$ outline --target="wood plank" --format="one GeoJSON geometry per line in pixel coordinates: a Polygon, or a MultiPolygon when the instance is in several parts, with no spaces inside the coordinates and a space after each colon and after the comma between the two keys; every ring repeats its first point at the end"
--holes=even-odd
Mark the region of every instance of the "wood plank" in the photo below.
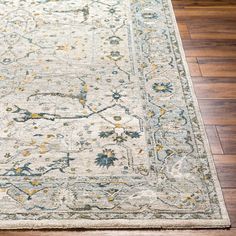
{"type": "Polygon", "coordinates": [[[212,100],[208,99],[199,99],[198,102],[199,102],[200,108],[204,123],[207,125],[236,125],[236,118],[235,120],[236,114],[236,100],[234,99],[216,99],[212,100]]]}
{"type": "Polygon", "coordinates": [[[236,77],[234,78],[229,78],[199,77],[192,77],[193,85],[194,83],[194,88],[197,98],[202,99],[236,99],[236,77]]]}
{"type": "Polygon", "coordinates": [[[206,131],[208,138],[211,150],[212,153],[215,154],[223,154],[223,150],[221,146],[220,140],[215,126],[205,126],[206,131]]]}
{"type": "Polygon", "coordinates": [[[232,125],[230,126],[217,126],[217,129],[222,146],[222,147],[224,154],[236,154],[236,126],[232,126],[232,125]]]}
{"type": "MultiPolygon", "coordinates": [[[[235,0],[172,0],[173,4],[176,9],[177,20],[181,21],[180,30],[182,39],[191,39],[187,28],[191,28],[192,38],[197,38],[204,39],[204,41],[197,40],[188,43],[184,42],[185,49],[187,56],[195,59],[190,63],[190,68],[193,76],[201,76],[201,71],[197,65],[196,57],[235,57],[235,51],[232,38],[235,39],[233,25],[236,21],[235,0]],[[215,38],[228,40],[223,40],[216,42],[215,38]],[[220,27],[225,33],[219,32],[220,27]],[[208,28],[203,29],[206,23],[208,28]],[[219,29],[216,28],[220,22],[219,29]],[[217,35],[214,30],[218,30],[217,35]]],[[[236,236],[236,228],[229,230],[189,230],[183,231],[177,230],[173,231],[137,230],[125,230],[87,231],[76,231],[72,230],[66,231],[56,231],[52,230],[46,231],[0,231],[0,236],[91,236],[95,236],[99,235],[104,236],[112,235],[119,236],[166,236],[170,235],[177,236],[203,236],[207,235],[212,236],[236,236]]],[[[216,78],[196,82],[197,83],[197,95],[204,97],[208,90],[209,98],[213,99],[222,98],[235,98],[234,91],[234,85],[235,71],[233,68],[235,64],[231,65],[229,59],[225,64],[221,61],[216,63],[211,61],[202,64],[201,68],[203,75],[208,77],[217,76],[220,82],[216,82],[216,78]],[[231,81],[223,82],[226,76],[232,77],[231,81]],[[203,89],[205,82],[207,89],[203,89]],[[220,84],[223,86],[220,92],[220,84]],[[230,85],[233,86],[231,90],[230,85]]],[[[210,136],[211,147],[214,153],[219,154],[223,153],[217,133],[214,124],[227,124],[236,125],[233,119],[235,115],[234,109],[235,109],[234,100],[227,101],[219,99],[219,100],[208,101],[204,100],[200,101],[205,123],[213,124],[208,132],[213,132],[210,136]]],[[[230,186],[234,185],[233,180],[236,178],[230,176],[226,173],[230,165],[233,161],[235,155],[216,155],[215,158],[219,176],[223,186],[230,186]]],[[[234,142],[234,135],[229,127],[216,126],[223,144],[225,153],[230,153],[235,149],[234,142]]],[[[236,226],[236,189],[224,189],[224,194],[233,227],[236,226]]]]}
{"type": "Polygon", "coordinates": [[[220,20],[228,23],[231,22],[235,22],[236,14],[236,8],[231,6],[227,8],[205,8],[201,7],[187,8],[181,9],[183,8],[177,9],[179,8],[175,9],[175,15],[177,19],[177,20],[184,21],[194,20],[195,22],[197,21],[202,23],[202,22],[204,18],[204,22],[210,20],[220,20]]]}
{"type": "Polygon", "coordinates": [[[188,28],[186,23],[179,23],[178,26],[180,33],[180,35],[182,39],[187,39],[185,40],[190,39],[190,36],[188,28]]]}
{"type": "Polygon", "coordinates": [[[231,223],[231,227],[235,228],[236,226],[236,189],[223,189],[224,198],[226,203],[226,208],[227,206],[228,213],[230,217],[231,223]]]}
{"type": "Polygon", "coordinates": [[[214,155],[214,159],[217,170],[218,176],[220,181],[221,187],[226,188],[236,188],[236,180],[235,182],[236,176],[236,155],[214,155]]]}
{"type": "Polygon", "coordinates": [[[228,58],[206,57],[199,57],[197,58],[202,75],[202,76],[207,77],[235,77],[236,73],[236,58],[228,58]]]}
{"type": "Polygon", "coordinates": [[[202,76],[198,62],[196,57],[188,57],[186,58],[187,60],[190,73],[191,76],[202,76]]]}
{"type": "MultiPolygon", "coordinates": [[[[225,24],[224,21],[215,21],[215,20],[211,22],[204,22],[195,24],[191,24],[191,27],[189,27],[189,32],[192,39],[210,39],[214,40],[219,39],[227,39],[232,40],[236,39],[236,26],[235,22],[225,24]]],[[[236,10],[235,13],[236,15],[236,10]]]]}
{"type": "Polygon", "coordinates": [[[207,0],[201,1],[191,0],[185,1],[187,0],[173,0],[172,3],[174,7],[174,8],[181,7],[187,8],[192,7],[190,8],[202,7],[206,8],[207,7],[212,7],[210,8],[219,7],[231,7],[236,6],[236,4],[235,0],[207,0]]]}
{"type": "MultiPolygon", "coordinates": [[[[225,41],[225,40],[209,40],[204,39],[198,40],[187,39],[186,35],[183,39],[182,37],[185,54],[188,57],[236,57],[236,41],[234,40],[229,40],[225,41]]],[[[186,27],[188,26],[185,23],[186,27]]]]}

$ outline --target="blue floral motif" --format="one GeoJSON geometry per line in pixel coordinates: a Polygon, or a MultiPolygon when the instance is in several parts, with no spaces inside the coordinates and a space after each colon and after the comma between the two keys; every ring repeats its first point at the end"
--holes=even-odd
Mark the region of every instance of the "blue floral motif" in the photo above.
{"type": "Polygon", "coordinates": [[[96,165],[100,167],[104,167],[109,168],[110,166],[114,166],[114,161],[118,160],[115,156],[115,154],[113,150],[109,149],[104,149],[102,153],[98,153],[97,156],[96,160],[95,161],[96,165]]]}
{"type": "Polygon", "coordinates": [[[136,132],[129,131],[125,131],[125,134],[130,137],[133,138],[139,138],[140,136],[140,134],[139,133],[135,131],[136,132]]]}
{"type": "Polygon", "coordinates": [[[112,137],[114,142],[120,143],[124,142],[128,140],[128,138],[134,139],[135,138],[140,138],[140,136],[141,136],[139,132],[135,131],[125,131],[121,134],[116,134],[114,130],[109,130],[111,131],[102,131],[99,133],[99,137],[102,138],[107,138],[112,137]]]}
{"type": "Polygon", "coordinates": [[[115,133],[112,129],[111,131],[102,131],[99,133],[99,137],[102,138],[106,138],[114,134],[115,133]]]}
{"type": "Polygon", "coordinates": [[[173,92],[173,88],[171,83],[170,82],[166,83],[160,82],[162,83],[154,83],[152,87],[154,91],[162,93],[171,93],[173,92]]]}

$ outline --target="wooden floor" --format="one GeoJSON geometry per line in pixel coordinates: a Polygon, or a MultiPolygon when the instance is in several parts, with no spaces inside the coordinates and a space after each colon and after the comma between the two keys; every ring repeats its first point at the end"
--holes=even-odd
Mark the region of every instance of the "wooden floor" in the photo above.
{"type": "Polygon", "coordinates": [[[131,230],[109,231],[0,231],[0,236],[40,236],[106,236],[110,235],[117,236],[169,236],[167,235],[180,236],[199,235],[236,236],[236,0],[172,0],[184,47],[192,78],[209,139],[218,172],[219,177],[230,216],[233,227],[229,230],[204,230],[182,231],[155,231],[149,230],[135,231],[131,230]]]}

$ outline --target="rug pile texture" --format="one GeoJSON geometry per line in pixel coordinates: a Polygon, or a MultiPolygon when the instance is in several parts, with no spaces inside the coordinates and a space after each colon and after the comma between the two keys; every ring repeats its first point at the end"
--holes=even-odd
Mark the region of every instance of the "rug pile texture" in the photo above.
{"type": "Polygon", "coordinates": [[[171,2],[166,0],[12,0],[0,2],[0,228],[66,228],[70,227],[93,228],[177,228],[226,227],[230,225],[219,184],[187,68],[171,2]]]}

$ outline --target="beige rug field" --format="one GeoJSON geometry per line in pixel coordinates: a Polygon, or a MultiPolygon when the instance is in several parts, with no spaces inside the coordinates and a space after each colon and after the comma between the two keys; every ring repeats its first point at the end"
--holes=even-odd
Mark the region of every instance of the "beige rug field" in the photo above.
{"type": "Polygon", "coordinates": [[[230,225],[221,190],[188,71],[171,3],[170,0],[12,0],[0,2],[0,229],[34,228],[224,228],[230,225]]]}

